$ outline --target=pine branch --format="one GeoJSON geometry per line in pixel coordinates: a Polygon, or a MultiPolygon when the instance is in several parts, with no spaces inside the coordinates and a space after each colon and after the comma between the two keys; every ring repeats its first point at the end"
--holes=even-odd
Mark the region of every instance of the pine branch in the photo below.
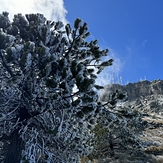
{"type": "Polygon", "coordinates": [[[64,96],[63,99],[74,97],[74,96],[79,94],[81,92],[78,91],[73,94],[69,96],[64,96]]]}
{"type": "Polygon", "coordinates": [[[4,134],[0,137],[0,141],[9,140],[10,138],[11,137],[5,134],[4,134]]]}
{"type": "Polygon", "coordinates": [[[11,76],[12,77],[14,77],[14,75],[12,71],[8,65],[7,64],[4,58],[2,53],[4,53],[2,51],[4,50],[0,49],[0,57],[2,61],[2,63],[3,65],[11,76]]]}

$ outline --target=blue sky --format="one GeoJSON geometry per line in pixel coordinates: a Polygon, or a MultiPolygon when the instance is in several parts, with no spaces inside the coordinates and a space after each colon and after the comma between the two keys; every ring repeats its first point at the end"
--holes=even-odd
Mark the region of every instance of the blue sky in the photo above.
{"type": "Polygon", "coordinates": [[[74,20],[78,17],[87,22],[93,39],[97,38],[99,41],[99,45],[103,48],[109,48],[111,52],[109,55],[115,59],[115,68],[110,67],[111,71],[107,69],[104,74],[104,77],[109,79],[108,75],[115,76],[115,82],[117,81],[116,77],[122,76],[122,80],[123,84],[130,82],[135,82],[141,79],[153,80],[156,79],[163,79],[163,0],[107,0],[103,1],[99,0],[65,0],[64,3],[65,7],[68,12],[66,16],[67,19],[72,25],[74,20]]]}
{"type": "Polygon", "coordinates": [[[114,82],[118,82],[121,77],[123,85],[129,82],[135,82],[146,79],[148,80],[163,79],[163,9],[163,0],[1,0],[0,11],[9,11],[11,19],[15,13],[20,13],[24,14],[29,13],[43,13],[48,19],[64,21],[65,25],[68,21],[72,26],[74,21],[78,17],[88,23],[91,34],[90,39],[99,39],[99,44],[102,49],[109,48],[110,50],[108,58],[114,58],[115,62],[112,66],[103,71],[97,81],[98,83],[103,85],[114,82]]]}

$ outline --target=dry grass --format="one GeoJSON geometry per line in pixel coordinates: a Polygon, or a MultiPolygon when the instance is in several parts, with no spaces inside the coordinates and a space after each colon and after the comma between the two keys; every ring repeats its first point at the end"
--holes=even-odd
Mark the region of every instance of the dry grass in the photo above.
{"type": "Polygon", "coordinates": [[[144,149],[144,152],[150,154],[154,154],[163,155],[163,146],[151,146],[149,147],[144,149]]]}
{"type": "Polygon", "coordinates": [[[156,156],[152,155],[151,162],[154,163],[163,163],[163,156],[156,156]]]}
{"type": "Polygon", "coordinates": [[[152,117],[153,118],[149,117],[145,117],[141,119],[145,120],[149,122],[152,122],[160,124],[163,124],[163,116],[162,118],[158,117],[160,118],[156,118],[152,117]]]}
{"type": "MultiPolygon", "coordinates": [[[[82,156],[84,157],[81,157],[81,163],[88,163],[89,159],[89,158],[85,156],[86,157],[82,156]]],[[[90,162],[93,163],[100,163],[96,160],[94,159],[90,162]]]]}

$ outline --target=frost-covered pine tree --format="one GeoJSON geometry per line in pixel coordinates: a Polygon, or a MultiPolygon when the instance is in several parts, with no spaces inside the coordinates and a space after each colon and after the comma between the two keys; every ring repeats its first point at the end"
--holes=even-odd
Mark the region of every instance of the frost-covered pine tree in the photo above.
{"type": "Polygon", "coordinates": [[[108,50],[100,50],[97,40],[88,42],[87,38],[90,34],[88,31],[87,23],[82,23],[81,19],[76,19],[74,23],[74,28],[71,28],[70,24],[64,25],[60,22],[49,21],[41,14],[28,14],[24,16],[21,14],[15,15],[12,22],[9,20],[7,12],[3,12],[0,16],[0,151],[1,161],[5,163],[34,163],[38,162],[57,163],[74,163],[79,162],[80,156],[89,154],[92,150],[92,146],[86,142],[93,137],[90,131],[93,127],[101,107],[97,102],[98,97],[96,89],[101,87],[94,84],[97,76],[103,69],[103,68],[112,64],[112,59],[101,63],[101,57],[107,55],[108,50]]]}

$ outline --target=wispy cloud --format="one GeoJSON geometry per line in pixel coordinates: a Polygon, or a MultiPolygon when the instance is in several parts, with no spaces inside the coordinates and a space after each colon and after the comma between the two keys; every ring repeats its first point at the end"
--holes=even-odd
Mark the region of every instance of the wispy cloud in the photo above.
{"type": "Polygon", "coordinates": [[[105,56],[105,60],[112,59],[110,58],[114,59],[113,65],[106,68],[101,72],[96,80],[96,83],[103,86],[113,83],[121,83],[121,79],[122,80],[120,76],[120,72],[121,72],[123,67],[123,63],[121,62],[120,58],[117,57],[116,54],[113,49],[110,49],[109,55],[106,58],[105,56]]]}
{"type": "Polygon", "coordinates": [[[145,39],[142,43],[141,45],[144,47],[147,42],[147,39],[145,39]]]}
{"type": "Polygon", "coordinates": [[[9,12],[10,19],[11,18],[13,18],[13,15],[19,13],[25,14],[32,13],[40,13],[44,14],[45,17],[50,20],[59,21],[57,20],[64,22],[62,23],[67,23],[66,17],[67,11],[65,8],[63,0],[1,0],[0,11],[0,12],[5,11],[9,12]]]}
{"type": "Polygon", "coordinates": [[[132,52],[132,51],[131,47],[127,46],[125,48],[128,54],[132,52]]]}

